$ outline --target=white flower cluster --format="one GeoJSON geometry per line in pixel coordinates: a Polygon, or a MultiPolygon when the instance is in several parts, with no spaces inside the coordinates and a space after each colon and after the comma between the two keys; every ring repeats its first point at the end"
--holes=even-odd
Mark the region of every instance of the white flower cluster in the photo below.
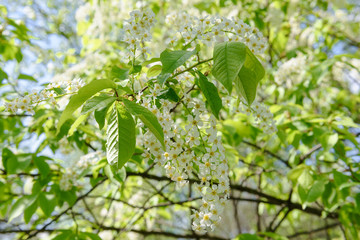
{"type": "Polygon", "coordinates": [[[47,100],[53,105],[57,105],[55,98],[58,95],[52,90],[55,88],[63,88],[66,93],[72,93],[77,91],[85,84],[79,79],[74,79],[73,81],[55,82],[50,84],[44,89],[39,92],[35,90],[28,94],[23,97],[16,98],[16,99],[10,102],[5,102],[5,111],[10,112],[16,113],[21,112],[27,112],[30,114],[35,114],[34,108],[41,102],[47,100]]]}
{"type": "Polygon", "coordinates": [[[175,43],[179,38],[184,40],[186,45],[190,44],[194,47],[197,42],[201,42],[211,47],[215,42],[223,41],[236,42],[242,42],[247,45],[252,52],[256,54],[262,54],[267,47],[267,42],[260,31],[256,28],[252,27],[241,20],[234,18],[229,19],[225,17],[209,16],[208,15],[199,17],[193,16],[185,12],[175,13],[166,16],[166,22],[174,29],[169,34],[173,38],[169,38],[167,42],[171,44],[175,43]]]}
{"type": "Polygon", "coordinates": [[[265,105],[255,100],[250,107],[246,106],[245,104],[241,103],[238,109],[238,111],[244,113],[249,116],[251,114],[253,114],[255,121],[259,128],[263,129],[264,133],[269,134],[271,134],[277,132],[277,128],[275,124],[275,122],[273,118],[273,114],[269,111],[269,108],[265,105]]]}
{"type": "Polygon", "coordinates": [[[279,68],[275,75],[275,81],[279,84],[283,84],[284,82],[289,89],[293,84],[298,84],[304,76],[305,71],[304,71],[306,64],[306,60],[307,62],[306,56],[302,55],[298,55],[298,56],[287,61],[282,64],[279,68]]]}
{"type": "MultiPolygon", "coordinates": [[[[157,167],[165,169],[166,175],[177,183],[177,187],[181,187],[188,183],[189,177],[200,179],[199,182],[194,184],[196,191],[202,198],[202,203],[200,209],[194,212],[192,216],[193,220],[193,229],[200,233],[204,233],[209,229],[213,230],[215,226],[221,219],[220,215],[223,209],[230,190],[228,175],[228,167],[224,148],[216,127],[216,119],[207,113],[204,102],[198,100],[192,99],[189,95],[185,95],[183,101],[188,114],[186,118],[186,125],[182,128],[179,123],[174,121],[169,113],[173,105],[166,100],[160,100],[162,106],[161,110],[151,103],[152,98],[143,98],[142,105],[152,111],[157,117],[163,129],[166,149],[164,150],[153,134],[149,132],[144,134],[144,146],[146,150],[143,156],[146,159],[153,159],[157,167]]],[[[151,97],[162,94],[159,86],[152,89],[151,97]]]]}
{"type": "Polygon", "coordinates": [[[145,58],[147,57],[147,54],[150,54],[149,49],[144,43],[149,41],[152,39],[151,30],[155,23],[156,22],[154,13],[150,10],[144,11],[142,12],[138,10],[135,10],[130,13],[130,19],[125,21],[126,25],[123,27],[126,32],[125,36],[125,40],[129,45],[130,54],[129,56],[133,58],[137,57],[137,52],[145,58]]]}
{"type": "Polygon", "coordinates": [[[73,186],[80,186],[80,182],[78,181],[81,174],[85,171],[90,167],[94,165],[101,159],[104,157],[103,153],[99,151],[87,154],[80,157],[80,160],[68,167],[63,168],[64,170],[59,183],[60,187],[61,190],[66,191],[70,190],[73,186]]]}

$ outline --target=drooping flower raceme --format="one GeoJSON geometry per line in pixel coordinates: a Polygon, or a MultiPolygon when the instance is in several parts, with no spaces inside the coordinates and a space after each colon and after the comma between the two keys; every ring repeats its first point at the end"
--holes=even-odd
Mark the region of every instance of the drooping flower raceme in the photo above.
{"type": "Polygon", "coordinates": [[[125,40],[129,45],[129,55],[132,59],[138,56],[138,55],[142,55],[145,59],[149,53],[150,55],[149,48],[145,46],[145,42],[149,42],[152,38],[151,29],[154,25],[156,21],[155,18],[155,14],[151,10],[143,11],[135,10],[130,13],[130,19],[126,20],[126,25],[125,23],[124,29],[126,32],[125,40]]]}
{"type": "Polygon", "coordinates": [[[183,110],[187,116],[184,122],[175,122],[169,113],[175,105],[170,103],[166,100],[160,100],[162,106],[159,110],[154,103],[154,96],[162,94],[160,89],[155,87],[149,91],[153,92],[142,100],[142,105],[152,111],[157,117],[163,129],[166,149],[162,149],[160,144],[152,133],[148,132],[144,134],[143,142],[145,150],[143,157],[153,161],[156,165],[158,169],[163,169],[164,173],[181,187],[188,183],[188,178],[199,179],[194,185],[196,191],[202,198],[202,203],[201,208],[192,215],[193,219],[193,229],[199,233],[203,233],[210,229],[214,229],[215,225],[222,219],[220,215],[224,207],[225,201],[229,195],[229,190],[228,167],[225,155],[225,150],[222,144],[221,137],[218,133],[216,125],[216,118],[207,112],[203,101],[196,99],[192,99],[189,95],[185,95],[183,99],[183,110]]]}
{"type": "Polygon", "coordinates": [[[223,41],[236,42],[242,42],[247,45],[250,50],[255,54],[262,54],[267,47],[267,42],[260,31],[256,28],[254,28],[240,20],[240,19],[215,16],[208,16],[208,15],[199,17],[193,16],[185,12],[169,14],[166,18],[167,23],[172,26],[172,32],[168,35],[173,36],[167,41],[171,44],[182,38],[185,42],[184,45],[190,44],[194,47],[198,41],[212,47],[215,42],[223,41]]]}
{"type": "Polygon", "coordinates": [[[58,94],[52,89],[58,88],[63,90],[66,94],[70,94],[78,91],[85,84],[82,80],[78,78],[71,81],[62,81],[54,82],[50,84],[44,89],[40,91],[33,90],[32,92],[22,97],[17,98],[10,102],[5,102],[5,110],[8,112],[17,113],[22,112],[26,112],[30,114],[35,114],[34,109],[40,102],[45,101],[49,101],[49,103],[56,106],[57,104],[55,98],[58,94]]]}

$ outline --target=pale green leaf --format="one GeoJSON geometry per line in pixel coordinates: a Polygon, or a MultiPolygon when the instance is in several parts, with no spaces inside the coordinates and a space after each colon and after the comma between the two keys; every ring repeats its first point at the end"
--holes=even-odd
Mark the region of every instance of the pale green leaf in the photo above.
{"type": "Polygon", "coordinates": [[[116,85],[113,81],[109,80],[94,80],[87,85],[81,88],[76,95],[72,96],[68,104],[62,114],[58,123],[57,128],[57,132],[58,134],[61,128],[61,127],[65,122],[67,120],[71,118],[74,111],[78,109],[85,101],[98,92],[104,89],[111,88],[116,89],[116,85]]]}
{"type": "Polygon", "coordinates": [[[316,181],[311,187],[307,195],[307,202],[312,202],[316,201],[316,199],[320,197],[324,191],[325,187],[325,182],[323,181],[316,181]]]}
{"type": "Polygon", "coordinates": [[[135,123],[132,117],[128,111],[120,104],[115,104],[111,114],[108,120],[108,124],[106,136],[107,139],[106,144],[107,159],[110,165],[114,165],[117,164],[117,167],[120,168],[130,159],[134,152],[136,143],[135,123]]]}
{"type": "Polygon", "coordinates": [[[110,96],[106,94],[101,94],[98,96],[96,96],[88,100],[84,105],[82,109],[81,114],[85,114],[89,112],[92,112],[98,109],[106,107],[109,104],[113,103],[116,99],[116,97],[110,96]]]}

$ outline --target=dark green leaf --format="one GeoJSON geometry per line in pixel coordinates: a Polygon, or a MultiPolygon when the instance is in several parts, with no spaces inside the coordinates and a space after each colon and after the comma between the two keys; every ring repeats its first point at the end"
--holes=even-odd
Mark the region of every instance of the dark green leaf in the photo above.
{"type": "Polygon", "coordinates": [[[249,104],[253,102],[256,96],[256,92],[257,86],[259,81],[264,77],[265,71],[262,65],[250,50],[246,46],[246,58],[244,63],[241,69],[238,74],[238,76],[235,80],[235,84],[237,92],[242,95],[249,104]]]}
{"type": "Polygon", "coordinates": [[[246,47],[243,43],[237,42],[225,42],[223,43],[216,44],[214,48],[213,55],[214,64],[212,69],[212,73],[214,76],[228,91],[230,94],[232,91],[232,85],[244,63],[246,58],[246,47]]]}
{"type": "Polygon", "coordinates": [[[47,157],[39,156],[40,157],[35,157],[34,160],[35,165],[36,165],[39,170],[39,171],[42,176],[42,177],[46,177],[50,172],[51,171],[49,166],[46,162],[47,157]]]}
{"type": "Polygon", "coordinates": [[[177,102],[181,99],[179,97],[173,88],[170,87],[167,91],[159,96],[157,97],[160,99],[168,99],[175,102],[177,102]]]}
{"type": "Polygon", "coordinates": [[[141,65],[134,65],[134,66],[130,68],[129,73],[129,74],[133,74],[138,73],[141,71],[142,67],[141,65]]]}
{"type": "Polygon", "coordinates": [[[8,76],[6,72],[4,72],[0,67],[0,85],[2,82],[2,80],[7,79],[8,79],[8,76]]]}
{"type": "Polygon", "coordinates": [[[171,75],[176,69],[184,64],[190,57],[196,53],[196,50],[192,51],[185,51],[181,50],[173,51],[167,49],[161,53],[160,58],[162,65],[162,69],[161,73],[158,78],[159,84],[163,84],[171,75]]]}
{"type": "Polygon", "coordinates": [[[38,204],[44,213],[47,217],[50,217],[52,212],[54,211],[56,204],[56,200],[55,195],[43,193],[40,193],[38,200],[39,201],[38,204]]]}
{"type": "Polygon", "coordinates": [[[26,224],[30,222],[31,218],[36,211],[36,210],[38,206],[38,202],[36,201],[34,201],[31,205],[27,206],[24,212],[24,220],[26,224]]]}
{"type": "Polygon", "coordinates": [[[123,102],[125,106],[131,114],[139,118],[144,124],[154,135],[160,142],[165,149],[164,139],[164,136],[162,128],[156,117],[152,112],[145,108],[133,102],[126,99],[124,99],[123,102]]]}
{"type": "Polygon", "coordinates": [[[208,102],[212,112],[216,118],[218,118],[220,109],[222,108],[222,101],[220,97],[219,96],[218,91],[214,84],[208,81],[208,79],[200,72],[198,72],[199,78],[199,84],[202,91],[205,97],[208,102]]]}

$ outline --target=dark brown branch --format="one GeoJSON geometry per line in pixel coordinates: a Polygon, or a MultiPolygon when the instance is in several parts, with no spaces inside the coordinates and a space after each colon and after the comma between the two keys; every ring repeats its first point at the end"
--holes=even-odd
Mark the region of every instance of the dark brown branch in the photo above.
{"type": "MultiPolygon", "coordinates": [[[[322,216],[323,209],[320,209],[308,206],[307,208],[303,209],[301,204],[292,202],[287,199],[286,200],[278,198],[252,188],[244,186],[232,184],[230,186],[232,190],[236,190],[249,193],[260,197],[266,200],[257,199],[249,200],[255,202],[261,201],[259,202],[264,202],[270,204],[283,206],[285,205],[290,209],[295,209],[311,214],[319,216],[322,216]]],[[[132,172],[127,172],[127,177],[137,176],[160,181],[170,181],[172,180],[164,176],[158,176],[149,174],[145,174],[132,172]]],[[[330,213],[328,213],[327,218],[336,219],[338,218],[338,213],[334,212],[330,213]]],[[[195,182],[199,183],[201,181],[193,179],[189,179],[189,181],[193,183],[195,182]]]]}
{"type": "Polygon", "coordinates": [[[282,158],[276,154],[268,150],[264,149],[257,145],[253,143],[243,140],[244,143],[255,148],[259,150],[261,150],[265,153],[275,158],[284,163],[287,167],[291,169],[292,168],[288,161],[282,158]]]}
{"type": "MultiPolygon", "coordinates": [[[[104,230],[110,230],[118,232],[132,232],[140,234],[144,236],[148,236],[152,235],[159,236],[164,236],[174,238],[181,238],[192,239],[196,238],[199,239],[220,240],[228,240],[228,238],[225,238],[216,236],[212,236],[205,234],[206,235],[188,234],[179,234],[168,232],[152,230],[145,230],[131,229],[127,230],[127,229],[110,226],[100,225],[99,227],[104,230]]],[[[52,232],[66,230],[64,229],[43,229],[39,230],[33,229],[23,229],[25,230],[17,229],[10,229],[8,230],[0,230],[0,234],[19,233],[25,233],[29,234],[34,231],[45,232],[52,232]]]]}
{"type": "Polygon", "coordinates": [[[300,161],[299,164],[303,163],[305,160],[306,159],[311,156],[311,154],[320,149],[323,146],[320,144],[315,145],[313,148],[311,148],[307,153],[300,157],[300,161]]]}
{"type": "Polygon", "coordinates": [[[340,223],[335,223],[327,225],[326,226],[315,229],[308,231],[301,231],[288,236],[286,237],[289,238],[295,238],[302,235],[307,235],[315,233],[326,230],[332,228],[333,228],[340,225],[340,223]]]}
{"type": "Polygon", "coordinates": [[[106,180],[105,178],[100,181],[93,187],[87,192],[83,195],[82,195],[76,199],[75,203],[71,206],[66,209],[59,214],[54,217],[50,222],[44,225],[41,229],[37,230],[33,233],[29,234],[30,235],[26,238],[29,239],[30,239],[35,236],[39,233],[44,231],[50,225],[55,222],[62,216],[67,213],[67,212],[73,208],[73,206],[82,199],[86,197],[94,190],[106,180]]]}

